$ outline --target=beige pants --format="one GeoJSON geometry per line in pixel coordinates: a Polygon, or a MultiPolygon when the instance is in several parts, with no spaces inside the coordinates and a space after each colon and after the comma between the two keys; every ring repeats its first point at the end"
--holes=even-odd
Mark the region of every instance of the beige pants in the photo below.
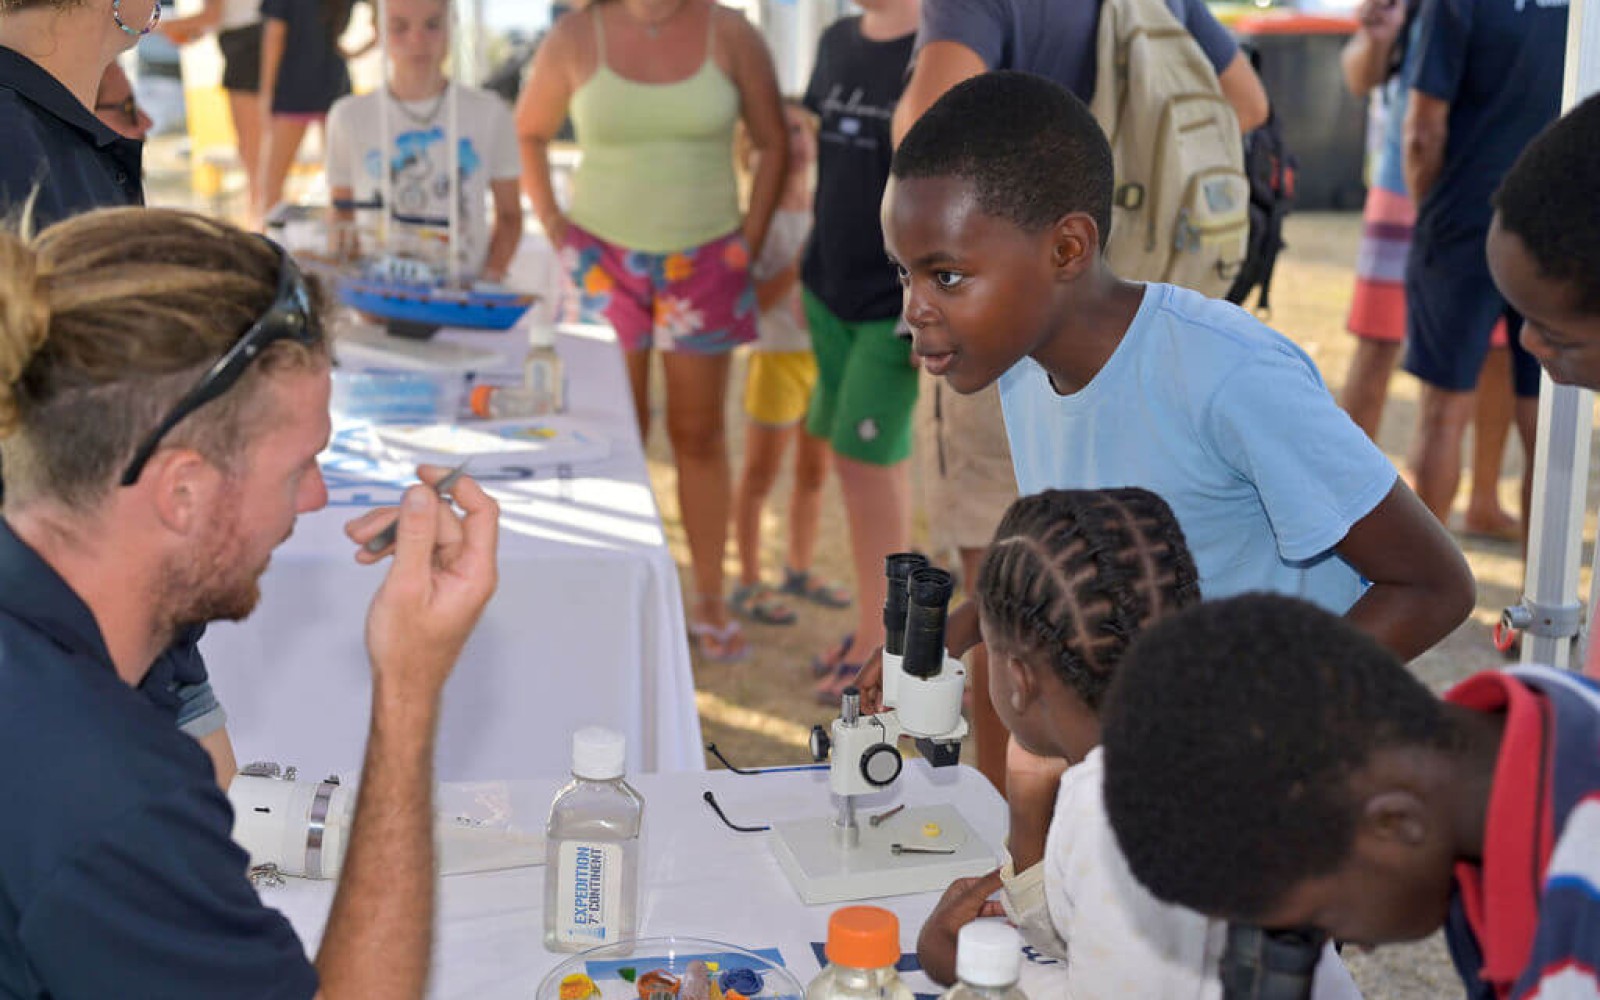
{"type": "Polygon", "coordinates": [[[987,548],[1006,509],[1017,496],[1017,487],[996,384],[968,397],[954,391],[941,379],[923,373],[915,420],[915,450],[920,468],[921,497],[927,517],[931,546],[936,554],[957,549],[987,548]]]}

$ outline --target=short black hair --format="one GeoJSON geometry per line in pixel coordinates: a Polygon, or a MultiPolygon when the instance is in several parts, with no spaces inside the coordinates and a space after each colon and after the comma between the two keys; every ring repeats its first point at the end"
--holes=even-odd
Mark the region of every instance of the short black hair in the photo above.
{"type": "Polygon", "coordinates": [[[1098,710],[1111,679],[1133,638],[1156,619],[1200,602],[1198,573],[1175,515],[1160,496],[1139,487],[1101,490],[1049,490],[1016,500],[1006,512],[981,565],[976,596],[983,614],[986,640],[992,646],[1049,667],[1092,709],[1098,710]]]}
{"type": "Polygon", "coordinates": [[[1114,175],[1112,151],[1102,130],[1085,104],[1051,80],[1030,74],[1008,71],[987,73],[966,80],[949,90],[915,123],[894,154],[891,171],[894,178],[955,177],[973,185],[981,211],[1005,219],[1030,232],[1037,232],[1073,212],[1084,212],[1095,220],[1102,249],[1110,233],[1114,175]]]}
{"type": "Polygon", "coordinates": [[[1504,179],[1493,200],[1502,229],[1519,237],[1545,277],[1575,286],[1579,308],[1588,314],[1600,314],[1600,200],[1593,187],[1600,174],[1600,96],[1595,94],[1548,127],[1527,146],[1504,179]]]}
{"type": "Polygon", "coordinates": [[[1458,734],[1440,702],[1387,650],[1347,621],[1299,599],[1268,594],[1249,594],[1199,605],[1155,624],[1133,643],[1113,681],[1102,713],[1105,805],[1116,837],[1134,875],[1158,898],[1211,915],[1255,922],[1281,903],[1296,884],[1335,872],[1351,853],[1359,819],[1349,780],[1380,749],[1410,746],[1450,748],[1458,734]]]}

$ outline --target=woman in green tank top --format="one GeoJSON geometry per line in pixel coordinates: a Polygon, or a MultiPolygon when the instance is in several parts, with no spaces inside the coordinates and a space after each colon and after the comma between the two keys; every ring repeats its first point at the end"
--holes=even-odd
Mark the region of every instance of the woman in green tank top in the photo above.
{"type": "Polygon", "coordinates": [[[709,0],[598,0],[559,19],[538,49],[516,109],[525,191],[571,279],[567,314],[586,321],[610,323],[626,354],[641,439],[649,434],[649,364],[653,347],[661,352],[667,389],[666,422],[677,466],[678,497],[688,540],[696,595],[689,628],[703,656],[722,662],[745,655],[744,637],[724,604],[722,571],[732,491],[723,415],[732,348],[756,338],[756,307],[747,265],[759,252],[783,186],[788,159],[786,125],[771,57],[761,36],[742,16],[709,0]],[[566,209],[555,198],[548,162],[549,144],[570,114],[582,154],[566,209]],[[747,209],[741,216],[732,159],[733,124],[742,119],[761,154],[747,209]]]}

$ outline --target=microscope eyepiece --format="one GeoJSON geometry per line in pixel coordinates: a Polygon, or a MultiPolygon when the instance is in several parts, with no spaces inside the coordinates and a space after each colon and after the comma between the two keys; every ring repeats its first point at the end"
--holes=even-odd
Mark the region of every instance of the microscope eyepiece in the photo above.
{"type": "Polygon", "coordinates": [[[929,566],[928,558],[918,553],[905,552],[891,554],[885,558],[885,571],[888,583],[883,611],[883,620],[885,628],[884,652],[901,656],[905,650],[905,634],[907,615],[907,589],[908,579],[915,570],[929,566]]]}
{"type": "Polygon", "coordinates": [[[908,675],[925,678],[937,676],[943,667],[945,652],[945,633],[949,601],[953,591],[953,578],[949,572],[935,567],[926,566],[914,570],[908,579],[903,660],[903,670],[908,675]]]}

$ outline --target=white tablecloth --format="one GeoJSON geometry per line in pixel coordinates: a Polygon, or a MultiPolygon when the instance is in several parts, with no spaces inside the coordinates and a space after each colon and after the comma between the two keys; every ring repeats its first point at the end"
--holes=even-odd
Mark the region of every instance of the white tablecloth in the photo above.
{"type": "MultiPolygon", "coordinates": [[[[680,936],[728,943],[751,950],[775,948],[803,986],[820,970],[828,917],[837,904],[803,905],[772,854],[767,833],[735,833],[720,821],[701,798],[710,789],[734,823],[750,825],[834,814],[824,769],[803,768],[744,776],[728,772],[641,775],[631,779],[646,802],[640,923],[640,937],[680,936]]],[[[542,945],[542,866],[501,872],[447,877],[441,880],[431,997],[483,1000],[531,1000],[543,976],[569,956],[547,952],[542,945]]],[[[979,772],[966,766],[935,770],[913,760],[891,790],[859,799],[862,817],[902,802],[914,806],[945,803],[955,806],[997,855],[1008,825],[1004,800],[979,772]]],[[[262,890],[263,900],[286,913],[314,957],[333,896],[333,884],[290,879],[285,886],[262,890]]],[[[508,783],[516,827],[537,829],[561,780],[551,778],[508,783]]],[[[902,951],[914,959],[918,933],[939,897],[935,892],[868,901],[894,911],[899,918],[902,951]]],[[[1023,991],[1033,998],[1061,996],[1060,969],[1048,959],[1030,959],[1024,966],[1023,991]]],[[[1319,997],[1360,999],[1342,964],[1325,962],[1319,980],[1319,997]]],[[[941,992],[924,974],[905,972],[909,985],[921,995],[941,992]]]]}
{"type": "MultiPolygon", "coordinates": [[[[605,724],[627,734],[630,771],[700,769],[704,762],[677,571],[665,541],[639,442],[622,358],[609,329],[564,327],[556,345],[569,372],[570,415],[602,430],[611,442],[611,456],[601,463],[576,466],[565,483],[543,470],[527,481],[486,483],[502,505],[499,587],[446,690],[438,759],[440,780],[457,780],[490,774],[513,778],[561,772],[570,760],[570,734],[582,725],[605,724]]],[[[272,759],[310,771],[350,771],[360,765],[371,689],[362,635],[366,609],[385,567],[359,567],[341,526],[367,506],[396,502],[405,478],[377,482],[341,473],[341,459],[325,456],[333,501],[327,509],[302,517],[262,580],[263,601],[244,623],[213,625],[202,646],[241,761],[272,759]]],[[[439,336],[522,355],[527,343],[514,333],[451,333],[439,336]]]]}

